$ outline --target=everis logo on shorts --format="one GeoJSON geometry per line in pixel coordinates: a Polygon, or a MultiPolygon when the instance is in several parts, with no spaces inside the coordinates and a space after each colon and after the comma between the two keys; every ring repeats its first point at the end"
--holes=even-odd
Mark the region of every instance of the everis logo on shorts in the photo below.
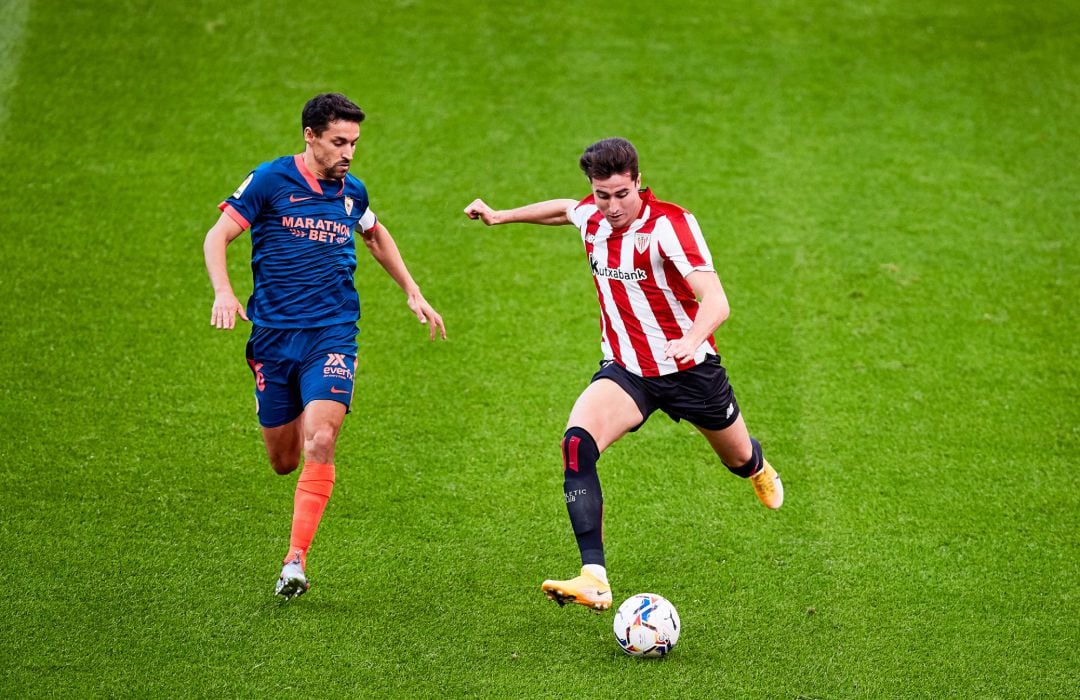
{"type": "Polygon", "coordinates": [[[644,270],[638,269],[628,272],[618,268],[601,267],[594,256],[590,253],[589,260],[592,272],[594,276],[624,281],[641,281],[645,280],[647,276],[644,270]]]}
{"type": "Polygon", "coordinates": [[[333,353],[329,353],[328,358],[324,365],[323,375],[327,377],[336,377],[347,380],[352,381],[353,377],[353,372],[349,367],[344,354],[333,353]]]}

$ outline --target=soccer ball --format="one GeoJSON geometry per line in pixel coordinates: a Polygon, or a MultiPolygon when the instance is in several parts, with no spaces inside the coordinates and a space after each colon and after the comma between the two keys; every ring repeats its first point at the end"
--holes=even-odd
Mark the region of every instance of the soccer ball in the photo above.
{"type": "Polygon", "coordinates": [[[613,626],[615,638],[621,649],[629,655],[641,657],[660,657],[670,652],[677,642],[680,634],[680,621],[676,608],[666,599],[653,593],[645,593],[632,596],[622,603],[615,614],[613,626]]]}

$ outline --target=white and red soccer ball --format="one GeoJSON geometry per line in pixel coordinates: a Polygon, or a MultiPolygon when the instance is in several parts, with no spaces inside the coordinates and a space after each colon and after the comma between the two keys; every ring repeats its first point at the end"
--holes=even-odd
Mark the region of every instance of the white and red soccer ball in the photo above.
{"type": "Polygon", "coordinates": [[[632,596],[622,603],[615,614],[613,626],[615,638],[621,649],[629,655],[641,657],[660,657],[670,652],[678,640],[681,626],[678,614],[675,608],[667,599],[653,593],[645,593],[632,596]]]}

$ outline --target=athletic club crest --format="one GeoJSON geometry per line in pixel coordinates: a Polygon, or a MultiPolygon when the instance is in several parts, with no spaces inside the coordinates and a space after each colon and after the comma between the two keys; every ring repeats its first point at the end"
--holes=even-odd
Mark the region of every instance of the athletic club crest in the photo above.
{"type": "Polygon", "coordinates": [[[651,238],[651,234],[647,233],[635,233],[635,249],[640,253],[645,253],[649,248],[651,238]]]}
{"type": "Polygon", "coordinates": [[[353,208],[353,204],[354,200],[351,197],[347,196],[344,199],[344,204],[346,215],[351,215],[353,208]]]}

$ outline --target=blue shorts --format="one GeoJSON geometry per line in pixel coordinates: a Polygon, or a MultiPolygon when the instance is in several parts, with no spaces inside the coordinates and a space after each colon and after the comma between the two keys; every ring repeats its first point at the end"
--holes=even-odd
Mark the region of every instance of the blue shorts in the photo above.
{"type": "Polygon", "coordinates": [[[301,415],[307,403],[313,400],[333,400],[350,407],[354,388],[357,348],[356,336],[359,330],[354,322],[318,328],[306,329],[277,329],[254,326],[246,348],[247,360],[255,379],[256,408],[260,424],[268,429],[289,423],[301,415]]]}
{"type": "Polygon", "coordinates": [[[637,431],[655,410],[661,409],[677,422],[684,419],[694,425],[707,430],[722,430],[733,424],[741,413],[719,356],[709,355],[704,362],[689,369],[657,377],[641,377],[630,372],[612,360],[601,362],[601,368],[593,375],[592,380],[609,379],[615,382],[634,400],[644,419],[630,431],[637,431]]]}

